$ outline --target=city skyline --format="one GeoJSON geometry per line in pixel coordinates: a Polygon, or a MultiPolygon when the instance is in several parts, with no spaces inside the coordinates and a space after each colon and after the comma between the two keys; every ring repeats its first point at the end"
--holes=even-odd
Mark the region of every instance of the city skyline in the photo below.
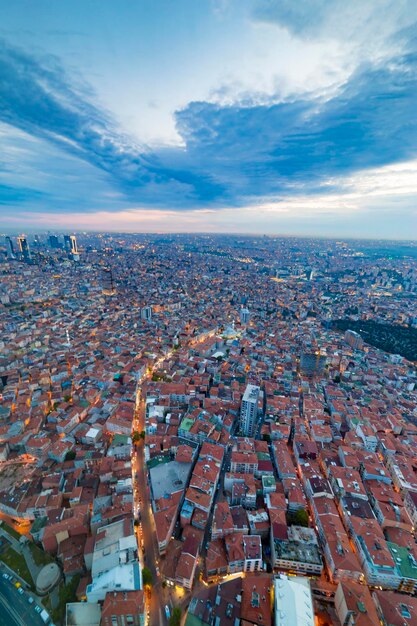
{"type": "Polygon", "coordinates": [[[262,234],[411,240],[416,231],[417,167],[417,127],[415,116],[417,46],[414,32],[417,8],[412,1],[352,2],[346,7],[342,1],[312,3],[264,0],[239,3],[234,0],[159,2],[125,2],[122,8],[112,3],[74,1],[69,8],[43,0],[35,4],[21,0],[10,6],[0,0],[0,144],[0,213],[2,232],[67,231],[166,232],[262,234]]]}
{"type": "Polygon", "coordinates": [[[0,238],[0,623],[8,626],[86,624],[93,626],[206,626],[210,624],[281,626],[341,626],[351,620],[362,626],[402,625],[417,613],[417,471],[414,452],[417,441],[417,243],[194,234],[170,235],[54,232],[0,238]]]}

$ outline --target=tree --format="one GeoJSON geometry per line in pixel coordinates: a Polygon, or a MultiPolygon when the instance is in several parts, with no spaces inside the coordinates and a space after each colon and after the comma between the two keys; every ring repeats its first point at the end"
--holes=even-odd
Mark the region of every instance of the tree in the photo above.
{"type": "Polygon", "coordinates": [[[70,461],[75,459],[76,457],[76,451],[72,449],[67,451],[65,458],[65,461],[70,461]]]}
{"type": "Polygon", "coordinates": [[[308,527],[309,521],[309,517],[307,511],[303,509],[299,509],[296,511],[291,513],[289,519],[290,524],[299,526],[308,527]]]}
{"type": "Polygon", "coordinates": [[[263,433],[262,437],[264,441],[265,441],[269,443],[271,442],[271,437],[269,433],[263,433]]]}
{"type": "Polygon", "coordinates": [[[142,570],[142,574],[143,584],[145,586],[151,586],[153,581],[152,576],[152,574],[149,568],[145,566],[142,570]]]}
{"type": "Polygon", "coordinates": [[[133,443],[137,443],[140,439],[141,437],[141,433],[140,435],[139,431],[134,431],[132,435],[132,439],[133,443]]]}
{"type": "Polygon", "coordinates": [[[169,621],[169,626],[180,626],[181,622],[181,608],[177,607],[175,607],[172,612],[172,614],[169,621]]]}

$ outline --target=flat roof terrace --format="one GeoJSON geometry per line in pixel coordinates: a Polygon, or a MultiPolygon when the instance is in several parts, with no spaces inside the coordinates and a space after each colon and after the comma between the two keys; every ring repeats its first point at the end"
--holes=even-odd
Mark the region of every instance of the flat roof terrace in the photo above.
{"type": "Polygon", "coordinates": [[[159,464],[150,469],[150,474],[153,496],[155,500],[170,495],[174,492],[185,489],[191,471],[192,463],[180,463],[176,461],[169,461],[171,462],[159,464]]]}

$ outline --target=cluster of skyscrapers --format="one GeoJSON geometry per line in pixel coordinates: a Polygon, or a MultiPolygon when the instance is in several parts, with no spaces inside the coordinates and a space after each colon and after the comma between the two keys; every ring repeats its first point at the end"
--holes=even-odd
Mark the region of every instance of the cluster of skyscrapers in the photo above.
{"type": "MultiPolygon", "coordinates": [[[[33,257],[27,237],[23,235],[18,237],[14,240],[11,236],[6,236],[6,254],[8,260],[19,260],[29,264],[33,263],[33,257]]],[[[79,253],[76,238],[74,235],[64,235],[62,243],[59,236],[51,234],[47,238],[48,246],[52,249],[65,251],[73,260],[78,261],[79,259],[79,253]]],[[[40,245],[39,238],[35,236],[34,243],[38,246],[40,245]]]]}

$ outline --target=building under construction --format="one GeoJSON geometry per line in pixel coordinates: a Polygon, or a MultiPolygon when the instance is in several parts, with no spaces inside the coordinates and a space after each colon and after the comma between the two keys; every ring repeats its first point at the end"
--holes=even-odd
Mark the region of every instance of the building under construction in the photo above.
{"type": "Polygon", "coordinates": [[[102,292],[104,295],[111,296],[116,294],[116,287],[112,270],[109,268],[103,268],[101,271],[102,292]]]}
{"type": "Polygon", "coordinates": [[[317,376],[321,376],[324,372],[325,366],[327,361],[327,357],[321,354],[319,350],[312,352],[305,352],[301,353],[300,360],[300,373],[308,378],[312,378],[317,376]]]}

